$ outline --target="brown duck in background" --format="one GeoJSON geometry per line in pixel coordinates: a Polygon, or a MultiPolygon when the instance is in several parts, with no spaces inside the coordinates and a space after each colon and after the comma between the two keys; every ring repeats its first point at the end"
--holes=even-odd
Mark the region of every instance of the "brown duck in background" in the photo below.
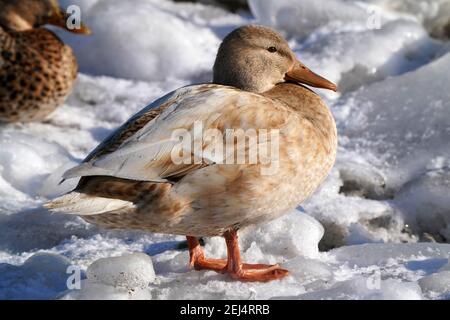
{"type": "MultiPolygon", "coordinates": [[[[234,31],[226,37],[221,45],[215,62],[213,83],[189,86],[177,90],[159,99],[134,116],[94,150],[82,164],[64,173],[64,179],[82,177],[75,190],[45,205],[53,211],[79,215],[89,222],[110,228],[139,229],[153,232],[186,235],[188,241],[191,266],[198,270],[206,269],[228,274],[242,281],[268,281],[284,277],[289,272],[276,265],[246,264],[241,261],[236,231],[245,227],[270,221],[294,209],[318,187],[328,174],[335,161],[337,142],[336,126],[331,113],[319,96],[299,83],[335,90],[336,86],[308,69],[298,60],[284,39],[273,30],[259,26],[245,26],[234,31]],[[172,152],[180,140],[172,134],[179,129],[187,130],[202,150],[218,150],[225,141],[228,129],[279,132],[279,156],[272,159],[273,163],[235,163],[233,154],[218,159],[204,154],[200,162],[177,163],[173,161],[172,152]],[[226,240],[228,259],[206,259],[198,240],[202,236],[223,236],[226,240]],[[203,134],[209,129],[219,130],[222,138],[209,140],[195,134],[195,124],[198,120],[203,124],[203,134]],[[274,171],[269,170],[274,163],[274,171]]],[[[270,145],[275,141],[268,138],[270,145]]]]}
{"type": "Polygon", "coordinates": [[[58,26],[74,33],[90,34],[90,30],[83,25],[77,29],[68,29],[66,23],[68,16],[59,6],[57,0],[0,0],[0,122],[26,122],[43,120],[59,106],[62,105],[72,88],[77,75],[77,64],[76,59],[70,47],[66,45],[51,31],[41,27],[47,24],[58,26]]]}

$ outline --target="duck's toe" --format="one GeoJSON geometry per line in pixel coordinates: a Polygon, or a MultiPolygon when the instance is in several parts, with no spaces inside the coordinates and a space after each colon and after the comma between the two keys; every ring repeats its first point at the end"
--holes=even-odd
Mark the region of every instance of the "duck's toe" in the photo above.
{"type": "Polygon", "coordinates": [[[280,267],[279,265],[250,264],[243,264],[241,269],[234,272],[229,272],[232,278],[242,281],[255,282],[266,282],[274,280],[278,280],[283,278],[289,275],[289,271],[280,267]]]}
{"type": "Polygon", "coordinates": [[[228,262],[224,259],[213,259],[199,258],[192,262],[191,265],[194,269],[198,271],[203,270],[210,270],[215,271],[221,273],[225,272],[227,263],[228,262]]]}

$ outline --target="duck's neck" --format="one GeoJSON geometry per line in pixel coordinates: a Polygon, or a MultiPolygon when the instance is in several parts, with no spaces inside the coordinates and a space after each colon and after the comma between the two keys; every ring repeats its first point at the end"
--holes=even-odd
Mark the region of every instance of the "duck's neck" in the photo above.
{"type": "Polygon", "coordinates": [[[286,105],[301,116],[304,119],[308,120],[314,127],[322,138],[325,148],[330,152],[336,149],[337,137],[336,125],[334,119],[330,110],[319,96],[311,90],[303,86],[292,83],[284,83],[277,85],[262,95],[282,101],[286,105]]]}

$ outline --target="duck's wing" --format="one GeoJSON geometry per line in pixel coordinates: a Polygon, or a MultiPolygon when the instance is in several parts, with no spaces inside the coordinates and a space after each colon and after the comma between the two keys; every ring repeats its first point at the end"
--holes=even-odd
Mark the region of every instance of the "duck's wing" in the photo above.
{"type": "Polygon", "coordinates": [[[3,107],[0,111],[0,115],[8,110],[3,110],[4,107],[2,102],[7,102],[11,93],[11,87],[10,82],[14,80],[15,76],[12,72],[11,63],[12,59],[15,54],[15,43],[13,38],[0,26],[0,107],[3,107]]]}
{"type": "Polygon", "coordinates": [[[203,135],[206,130],[215,130],[223,134],[227,128],[269,128],[274,117],[283,122],[283,116],[273,116],[276,106],[272,100],[259,95],[243,91],[230,87],[209,84],[184,87],[173,92],[156,101],[134,116],[115,132],[90,154],[82,164],[64,173],[64,179],[88,176],[108,176],[139,181],[166,182],[173,178],[179,178],[194,170],[223,160],[228,156],[225,151],[223,155],[209,154],[204,150],[220,150],[220,146],[214,147],[218,143],[223,145],[226,134],[222,139],[203,139],[203,135]],[[185,140],[180,144],[180,136],[185,140]],[[188,150],[190,146],[194,146],[192,151],[188,150]],[[272,116],[265,117],[268,113],[272,113],[272,116]]]}
{"type": "Polygon", "coordinates": [[[174,91],[158,99],[134,115],[121,126],[113,132],[92,151],[83,161],[83,163],[94,161],[100,157],[111,153],[117,150],[123,143],[155,118],[174,102],[177,93],[174,91]]]}

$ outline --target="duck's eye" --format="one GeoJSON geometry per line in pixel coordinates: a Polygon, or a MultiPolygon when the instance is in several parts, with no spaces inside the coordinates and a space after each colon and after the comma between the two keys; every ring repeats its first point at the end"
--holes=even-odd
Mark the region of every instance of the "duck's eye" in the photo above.
{"type": "Polygon", "coordinates": [[[272,46],[266,49],[268,50],[268,51],[272,53],[277,52],[277,51],[276,47],[272,46]]]}

